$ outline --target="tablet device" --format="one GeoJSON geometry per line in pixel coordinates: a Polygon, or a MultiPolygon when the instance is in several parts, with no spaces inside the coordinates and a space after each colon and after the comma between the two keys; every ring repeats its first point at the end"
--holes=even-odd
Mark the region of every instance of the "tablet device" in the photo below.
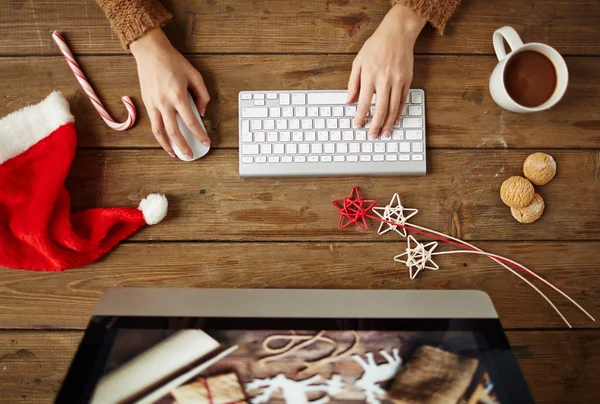
{"type": "Polygon", "coordinates": [[[120,288],[107,290],[101,297],[56,399],[56,403],[162,403],[341,403],[534,403],[491,301],[485,293],[477,291],[304,290],[182,289],[120,288]]]}

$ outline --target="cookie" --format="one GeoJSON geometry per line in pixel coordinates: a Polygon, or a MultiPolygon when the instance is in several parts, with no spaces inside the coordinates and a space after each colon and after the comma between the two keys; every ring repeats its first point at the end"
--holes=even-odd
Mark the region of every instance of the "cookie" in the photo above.
{"type": "Polygon", "coordinates": [[[525,178],[518,176],[513,176],[504,181],[501,187],[500,193],[502,201],[511,208],[523,208],[529,205],[534,197],[535,191],[533,186],[530,181],[525,178]]]}
{"type": "Polygon", "coordinates": [[[523,165],[523,171],[526,178],[536,185],[544,185],[554,178],[556,171],[556,163],[552,156],[539,152],[528,156],[523,165]]]}
{"type": "Polygon", "coordinates": [[[513,217],[518,221],[525,224],[532,223],[539,219],[544,212],[545,204],[543,198],[539,194],[535,193],[534,197],[531,203],[527,206],[523,208],[511,208],[511,212],[513,217]]]}

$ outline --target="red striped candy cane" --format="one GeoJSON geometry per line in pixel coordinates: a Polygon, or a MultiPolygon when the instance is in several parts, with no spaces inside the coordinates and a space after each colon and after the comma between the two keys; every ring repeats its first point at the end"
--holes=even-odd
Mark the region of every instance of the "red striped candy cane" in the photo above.
{"type": "Polygon", "coordinates": [[[52,36],[66,59],[68,65],[75,75],[78,81],[90,99],[93,105],[107,125],[114,130],[121,131],[127,130],[132,127],[136,119],[136,110],[131,100],[128,96],[123,96],[121,100],[127,109],[128,115],[127,119],[121,123],[115,121],[106,110],[86,78],[64,40],[58,32],[59,31],[54,31],[52,36]]]}

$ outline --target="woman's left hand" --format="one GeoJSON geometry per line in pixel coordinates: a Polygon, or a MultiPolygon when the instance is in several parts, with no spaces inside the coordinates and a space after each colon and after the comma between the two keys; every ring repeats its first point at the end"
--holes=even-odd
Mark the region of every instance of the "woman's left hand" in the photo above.
{"type": "Polygon", "coordinates": [[[369,134],[370,139],[376,139],[380,132],[384,136],[390,136],[392,127],[399,121],[411,85],[413,74],[413,49],[417,38],[426,21],[411,9],[401,5],[394,5],[375,32],[365,43],[353,63],[348,86],[348,103],[358,102],[355,122],[357,126],[363,127],[370,110],[373,94],[377,93],[375,110],[370,123],[369,134]]]}

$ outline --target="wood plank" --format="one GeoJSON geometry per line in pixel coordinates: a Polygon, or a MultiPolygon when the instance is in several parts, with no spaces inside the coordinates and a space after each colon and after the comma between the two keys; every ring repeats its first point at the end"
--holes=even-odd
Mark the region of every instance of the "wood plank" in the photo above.
{"type": "MultiPolygon", "coordinates": [[[[595,402],[597,398],[597,387],[594,376],[600,371],[600,331],[581,330],[579,331],[509,331],[507,334],[536,403],[588,403],[595,402]]],[[[39,403],[51,403],[60,387],[82,335],[81,331],[0,331],[0,395],[6,404],[11,404],[25,401],[39,403]]]]}
{"type": "MultiPolygon", "coordinates": [[[[108,287],[274,288],[393,289],[476,289],[486,291],[493,300],[504,326],[508,328],[536,328],[566,327],[561,319],[542,298],[523,282],[485,257],[470,255],[448,255],[435,258],[441,268],[439,272],[424,271],[413,282],[409,279],[406,267],[393,261],[393,257],[403,251],[405,244],[399,240],[394,242],[337,243],[128,243],[121,246],[100,262],[87,268],[58,273],[0,270],[0,328],[84,328],[101,293],[108,287]]],[[[600,243],[554,242],[485,242],[477,244],[483,249],[512,258],[528,266],[572,297],[595,317],[600,319],[599,285],[595,260],[600,243]]],[[[574,327],[597,327],[600,322],[594,323],[557,293],[538,284],[565,314],[574,327]]]]}
{"type": "Polygon", "coordinates": [[[397,190],[406,206],[421,209],[413,223],[439,231],[450,232],[467,240],[600,240],[600,210],[597,203],[600,187],[600,151],[547,151],[557,160],[558,174],[550,184],[536,189],[544,199],[547,207],[543,217],[533,225],[522,225],[515,221],[499,196],[500,185],[509,176],[522,174],[522,163],[531,151],[429,150],[429,174],[422,177],[357,177],[335,178],[268,178],[240,179],[238,172],[238,150],[216,150],[201,160],[191,164],[172,159],[159,150],[105,150],[80,152],[74,163],[68,183],[75,210],[100,206],[135,205],[149,192],[164,192],[170,199],[170,215],[158,226],[145,228],[135,236],[135,240],[274,240],[374,240],[375,230],[365,233],[356,228],[337,230],[339,214],[331,202],[347,196],[353,186],[359,186],[365,198],[378,199],[383,207],[397,190]]]}
{"type": "MultiPolygon", "coordinates": [[[[361,0],[304,0],[293,8],[286,2],[268,0],[244,1],[220,1],[200,2],[195,0],[173,1],[162,1],[175,15],[175,19],[166,29],[177,48],[186,53],[356,53],[376,28],[389,8],[388,0],[367,1],[361,0]]],[[[595,39],[600,37],[600,3],[592,0],[549,0],[534,2],[523,0],[487,1],[464,0],[451,20],[444,36],[440,36],[431,28],[426,28],[416,46],[417,53],[479,53],[492,54],[491,36],[495,29],[505,25],[513,25],[525,40],[547,43],[566,54],[600,55],[600,44],[595,39]]],[[[0,4],[0,55],[26,55],[59,54],[50,37],[52,31],[58,29],[64,33],[76,54],[112,54],[125,52],[102,13],[93,0],[67,0],[58,2],[53,0],[25,1],[13,0],[0,4]]]]}
{"type": "MultiPolygon", "coordinates": [[[[534,114],[515,114],[503,110],[494,103],[488,91],[489,76],[495,64],[494,57],[453,57],[432,56],[417,57],[413,88],[424,88],[426,92],[428,145],[434,148],[597,148],[600,143],[600,77],[600,58],[567,58],[571,76],[568,92],[560,104],[550,111],[534,114]]],[[[95,84],[101,98],[117,118],[124,118],[125,110],[119,100],[124,95],[131,95],[140,112],[138,124],[126,133],[112,131],[102,121],[70,72],[62,58],[6,58],[0,64],[0,80],[4,85],[4,96],[0,111],[0,117],[30,103],[38,102],[54,89],[59,89],[69,97],[79,130],[80,147],[159,147],[151,132],[149,120],[141,100],[134,60],[126,57],[81,57],[81,65],[95,84]],[[30,86],[31,81],[36,81],[40,85],[30,86]]],[[[204,121],[215,147],[238,147],[238,125],[237,94],[241,90],[312,89],[345,88],[352,60],[350,56],[210,56],[192,58],[192,62],[205,76],[212,98],[207,116],[204,121]]]]}

